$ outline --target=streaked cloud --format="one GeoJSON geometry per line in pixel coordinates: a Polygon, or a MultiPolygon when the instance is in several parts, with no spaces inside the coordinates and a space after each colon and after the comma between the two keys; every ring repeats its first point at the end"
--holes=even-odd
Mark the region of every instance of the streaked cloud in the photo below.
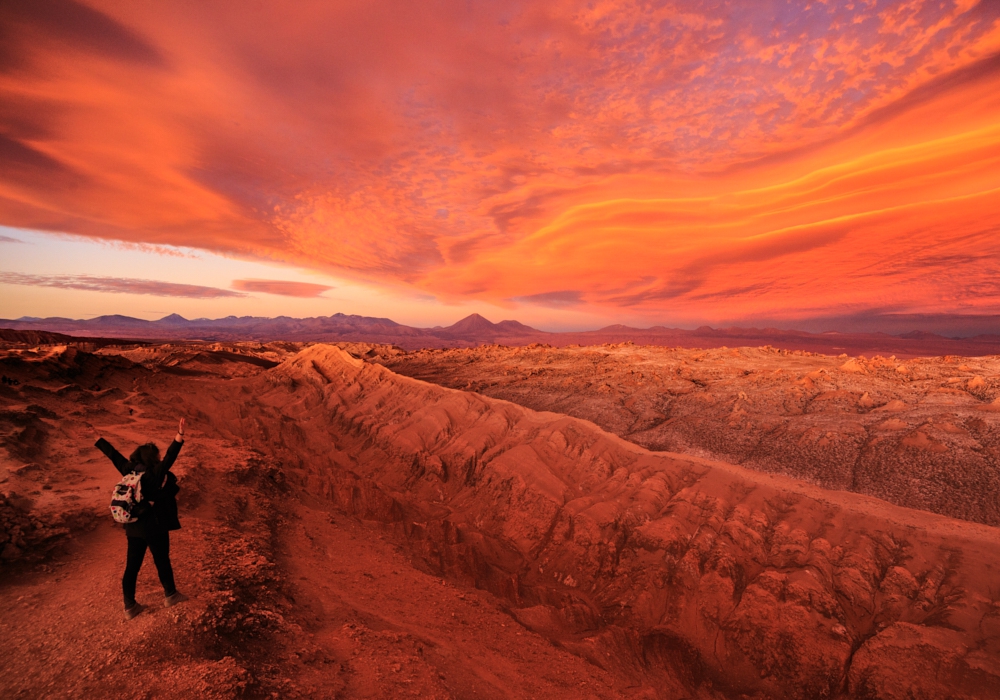
{"type": "Polygon", "coordinates": [[[261,279],[237,279],[232,282],[232,288],[245,292],[255,292],[294,297],[305,298],[320,297],[322,293],[334,288],[330,286],[304,282],[261,279]]]}
{"type": "Polygon", "coordinates": [[[225,297],[246,297],[245,293],[212,287],[141,279],[109,277],[100,277],[84,275],[39,275],[0,271],[0,284],[22,285],[108,293],[149,295],[168,297],[180,297],[209,299],[225,297]]]}
{"type": "Polygon", "coordinates": [[[830,316],[886,306],[909,312],[997,312],[1000,298],[990,280],[996,275],[1000,141],[1000,3],[974,0],[866,0],[856,3],[693,0],[586,2],[275,3],[122,3],[41,0],[0,6],[4,37],[0,67],[0,224],[278,261],[453,301],[626,311],[655,319],[830,316]]]}

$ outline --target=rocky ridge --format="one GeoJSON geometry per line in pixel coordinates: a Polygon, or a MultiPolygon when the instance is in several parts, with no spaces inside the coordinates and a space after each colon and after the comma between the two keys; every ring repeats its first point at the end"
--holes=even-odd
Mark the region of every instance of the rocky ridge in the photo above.
{"type": "Polygon", "coordinates": [[[311,488],[365,518],[392,522],[432,566],[510,601],[520,622],[600,665],[665,691],[760,695],[770,697],[906,697],[912,691],[931,697],[983,697],[1000,692],[1000,603],[992,589],[1000,538],[995,529],[895,508],[877,500],[825,491],[801,482],[680,455],[652,453],[606,433],[587,422],[406,379],[328,346],[313,346],[243,388],[255,410],[218,418],[220,425],[237,423],[289,460],[297,456],[311,488]],[[897,653],[943,669],[937,680],[918,679],[884,660],[897,653]]]}

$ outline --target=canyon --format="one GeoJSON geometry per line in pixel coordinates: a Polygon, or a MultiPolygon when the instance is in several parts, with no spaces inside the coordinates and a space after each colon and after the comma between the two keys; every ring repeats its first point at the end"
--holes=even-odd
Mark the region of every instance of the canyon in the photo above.
{"type": "MultiPolygon", "coordinates": [[[[138,677],[176,697],[335,697],[986,698],[1000,696],[1000,537],[997,494],[1000,358],[842,357],[764,347],[699,350],[612,344],[583,347],[499,346],[411,351],[372,343],[216,342],[81,347],[10,342],[0,357],[0,458],[3,633],[12,651],[0,663],[0,685],[10,697],[95,694],[138,677]],[[174,546],[179,585],[193,596],[185,605],[121,621],[116,585],[125,543],[104,510],[115,472],[92,446],[91,425],[123,450],[163,435],[179,414],[188,417],[190,436],[177,463],[183,524],[174,546]]],[[[152,572],[143,570],[139,594],[156,595],[152,572]]]]}

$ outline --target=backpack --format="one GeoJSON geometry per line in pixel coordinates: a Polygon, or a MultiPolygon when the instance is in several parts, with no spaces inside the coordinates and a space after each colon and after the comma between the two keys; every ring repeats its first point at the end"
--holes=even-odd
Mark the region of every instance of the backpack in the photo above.
{"type": "Polygon", "coordinates": [[[114,488],[110,507],[113,519],[117,522],[125,524],[137,522],[141,510],[140,506],[145,504],[142,499],[141,482],[142,473],[133,471],[123,476],[114,488]]]}

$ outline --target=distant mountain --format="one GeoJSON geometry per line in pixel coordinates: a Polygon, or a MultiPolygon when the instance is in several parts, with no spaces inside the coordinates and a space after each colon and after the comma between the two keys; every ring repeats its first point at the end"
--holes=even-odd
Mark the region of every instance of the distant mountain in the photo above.
{"type": "Polygon", "coordinates": [[[461,337],[466,336],[473,337],[485,335],[495,335],[497,331],[496,325],[489,321],[481,315],[475,313],[468,316],[449,327],[441,329],[440,333],[446,335],[456,337],[461,337]]]}
{"type": "MultiPolygon", "coordinates": [[[[1000,354],[1000,335],[981,335],[970,338],[948,338],[928,332],[912,331],[903,335],[880,333],[815,333],[799,330],[744,328],[735,327],[717,329],[707,326],[689,330],[658,326],[642,329],[616,324],[593,331],[554,333],[539,330],[511,319],[494,323],[478,314],[473,314],[448,327],[418,328],[403,325],[389,319],[337,313],[331,316],[310,318],[233,316],[217,319],[187,319],[177,314],[150,321],[119,315],[110,315],[84,320],[61,318],[23,318],[11,320],[0,319],[0,327],[17,331],[55,332],[77,337],[86,336],[89,342],[101,337],[119,339],[233,341],[243,340],[266,341],[278,340],[327,342],[350,341],[392,344],[407,349],[443,347],[466,347],[484,344],[523,345],[538,343],[556,346],[601,344],[631,342],[636,344],[696,348],[770,345],[782,349],[817,352],[826,354],[919,356],[924,355],[979,355],[1000,354]]],[[[38,343],[48,342],[39,335],[38,343]]]]}
{"type": "Polygon", "coordinates": [[[508,334],[515,333],[538,333],[543,332],[521,323],[515,320],[507,320],[494,324],[496,328],[508,334]]]}
{"type": "Polygon", "coordinates": [[[588,332],[558,334],[560,338],[558,344],[595,345],[593,344],[632,342],[636,344],[694,348],[761,346],[769,345],[780,349],[814,352],[831,355],[894,355],[901,357],[957,355],[976,356],[1000,354],[1000,335],[982,335],[969,338],[948,338],[931,333],[916,332],[901,336],[878,333],[843,333],[835,332],[813,333],[798,330],[741,328],[716,329],[706,326],[693,330],[675,329],[660,327],[637,329],[619,325],[588,332]]]}
{"type": "Polygon", "coordinates": [[[907,339],[924,340],[944,340],[944,337],[936,334],[923,331],[912,331],[898,336],[898,337],[907,339]]]}
{"type": "Polygon", "coordinates": [[[74,336],[103,336],[123,339],[232,341],[236,340],[341,341],[364,341],[395,344],[410,348],[433,346],[473,345],[516,336],[520,340],[527,335],[548,335],[513,320],[494,324],[476,313],[449,327],[428,329],[405,326],[386,318],[368,317],[338,313],[327,317],[296,318],[281,316],[275,318],[230,316],[218,319],[187,319],[174,313],[153,322],[115,314],[82,320],[57,317],[40,319],[32,318],[0,319],[0,327],[22,331],[42,331],[62,333],[74,336]]]}
{"type": "Polygon", "coordinates": [[[451,326],[431,330],[439,337],[479,341],[504,337],[524,337],[537,335],[542,336],[552,335],[512,320],[506,320],[495,324],[478,314],[474,313],[457,322],[451,326]]]}

